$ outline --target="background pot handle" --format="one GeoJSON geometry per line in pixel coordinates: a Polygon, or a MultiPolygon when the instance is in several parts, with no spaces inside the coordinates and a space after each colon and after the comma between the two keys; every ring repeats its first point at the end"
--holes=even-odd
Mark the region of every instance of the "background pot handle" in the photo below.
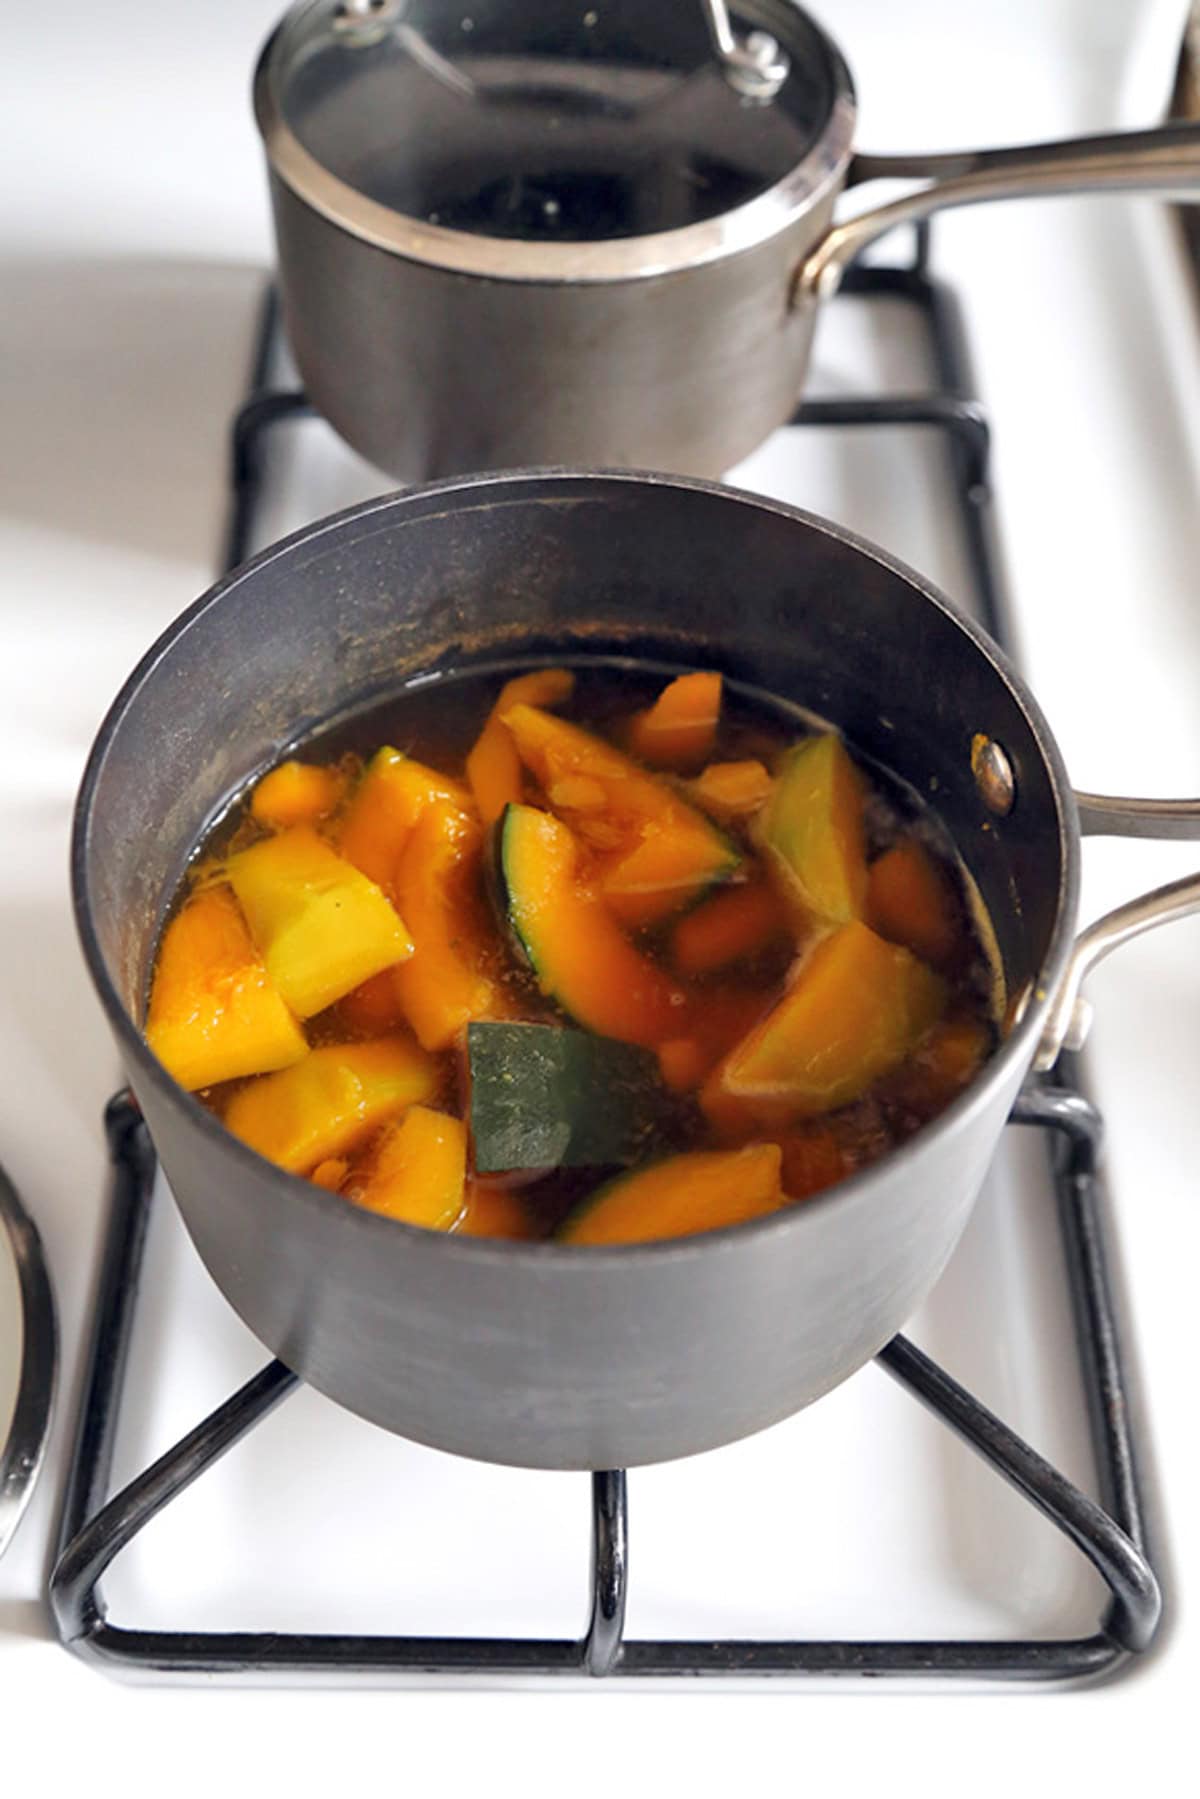
{"type": "MultiPolygon", "coordinates": [[[[1041,1073],[1051,1068],[1062,1050],[1081,1049],[1090,1029],[1092,1009],[1080,990],[1092,968],[1118,947],[1147,930],[1200,912],[1200,875],[1193,875],[1159,887],[1102,916],[1078,937],[1062,982],[1050,1005],[1033,1067],[1041,1073]]],[[[1200,800],[1155,800],[1102,796],[1079,792],[1075,794],[1082,834],[1164,839],[1200,839],[1200,800]]]]}
{"type": "Polygon", "coordinates": [[[922,219],[937,210],[983,201],[1090,191],[1134,191],[1184,197],[1200,193],[1200,125],[1174,124],[1154,129],[1108,134],[1019,147],[924,156],[858,156],[852,165],[849,180],[927,178],[928,186],[834,226],[800,264],[793,279],[794,304],[832,295],[853,259],[876,238],[898,224],[922,219]]]}

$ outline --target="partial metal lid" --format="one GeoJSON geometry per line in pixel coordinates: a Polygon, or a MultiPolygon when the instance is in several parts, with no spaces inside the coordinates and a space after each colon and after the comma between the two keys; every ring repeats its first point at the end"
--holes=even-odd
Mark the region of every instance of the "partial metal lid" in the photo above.
{"type": "Polygon", "coordinates": [[[326,217],[383,248],[446,267],[518,279],[601,280],[659,273],[744,249],[769,237],[840,179],[850,155],[854,108],[851,80],[835,45],[791,0],[745,0],[731,17],[721,0],[394,0],[307,0],[289,13],[264,49],[255,82],[256,113],[272,164],[285,183],[326,217]]]}

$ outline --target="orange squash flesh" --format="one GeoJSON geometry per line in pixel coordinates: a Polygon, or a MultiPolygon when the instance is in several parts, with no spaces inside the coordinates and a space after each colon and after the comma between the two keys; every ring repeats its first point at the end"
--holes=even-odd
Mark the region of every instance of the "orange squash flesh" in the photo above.
{"type": "Polygon", "coordinates": [[[719,673],[694,673],[680,676],[668,684],[652,707],[633,718],[629,742],[632,753],[654,767],[680,771],[696,768],[713,752],[721,708],[722,678],[719,673]]]}
{"type": "Polygon", "coordinates": [[[457,1234],[519,1240],[532,1240],[536,1235],[529,1215],[518,1195],[510,1191],[476,1180],[467,1179],[463,1208],[451,1229],[457,1234]]]}
{"type": "Polygon", "coordinates": [[[399,1122],[388,1127],[381,1138],[366,1187],[352,1189],[351,1196],[358,1205],[403,1222],[444,1231],[454,1226],[463,1208],[468,1130],[461,1119],[414,1104],[399,1122]]]}
{"type": "Polygon", "coordinates": [[[789,914],[781,898],[766,882],[758,881],[720,890],[682,918],[671,933],[671,959],[685,976],[703,975],[765,950],[788,932],[789,914]]]}
{"type": "Polygon", "coordinates": [[[767,1143],[729,1151],[695,1152],[674,1157],[616,1179],[569,1217],[559,1233],[562,1240],[577,1245],[616,1244],[685,1236],[742,1222],[777,1210],[783,1201],[780,1183],[781,1153],[777,1144],[767,1143]]]}
{"type": "Polygon", "coordinates": [[[335,811],[341,799],[345,784],[341,771],[334,767],[305,764],[293,759],[278,765],[257,783],[250,800],[250,813],[257,821],[274,829],[284,829],[297,824],[315,824],[335,811]]]}
{"type": "Polygon", "coordinates": [[[405,925],[378,886],[340,856],[308,826],[296,826],[231,857],[225,870],[274,984],[293,1011],[303,1019],[317,1014],[378,972],[410,956],[414,945],[405,925]]]}
{"type": "Polygon", "coordinates": [[[232,1079],[279,1070],[299,1061],[309,1050],[302,1030],[270,979],[230,889],[214,885],[195,894],[169,924],[164,935],[153,982],[146,1029],[149,1046],[179,1085],[193,1091],[232,1079]]]}
{"type": "Polygon", "coordinates": [[[500,945],[489,937],[487,917],[478,894],[484,837],[478,821],[443,803],[433,803],[416,824],[400,861],[396,890],[415,944],[413,957],[396,971],[397,991],[406,1016],[423,1048],[437,1050],[450,1046],[470,1021],[505,1017],[509,1010],[502,985],[489,969],[499,972],[500,945]]]}
{"type": "Polygon", "coordinates": [[[737,850],[710,821],[680,798],[669,786],[590,733],[551,714],[523,704],[511,708],[503,715],[520,755],[556,807],[599,852],[600,887],[619,919],[634,928],[665,918],[716,881],[730,879],[741,862],[737,850]],[[586,804],[572,804],[573,793],[579,799],[578,778],[585,778],[586,804]],[[606,803],[598,809],[593,801],[598,786],[606,803]]]}
{"type": "Polygon", "coordinates": [[[500,825],[500,865],[509,922],[523,945],[543,991],[554,997],[570,1015],[595,1032],[649,1048],[686,1033],[686,992],[630,944],[597,892],[578,881],[578,850],[569,828],[551,815],[527,806],[508,806],[500,825]]]}
{"type": "Polygon", "coordinates": [[[739,761],[712,763],[687,785],[689,796],[703,810],[719,820],[728,820],[750,816],[759,810],[770,796],[773,784],[771,775],[760,760],[747,759],[739,761]]]}
{"type": "Polygon", "coordinates": [[[759,839],[775,867],[806,909],[817,918],[837,925],[863,916],[867,893],[864,818],[865,787],[861,776],[837,735],[829,733],[806,740],[789,756],[758,822],[759,839]]]}
{"type": "Polygon", "coordinates": [[[314,1050],[291,1068],[253,1080],[234,1094],[223,1113],[226,1127],[252,1149],[283,1168],[303,1176],[321,1164],[351,1152],[381,1126],[414,1105],[433,1098],[441,1081],[438,1065],[407,1036],[396,1036],[365,1044],[329,1046],[314,1050]]]}
{"type": "Polygon", "coordinates": [[[873,929],[887,940],[904,946],[937,968],[952,965],[962,948],[959,904],[947,877],[921,844],[911,839],[899,843],[879,857],[869,868],[866,915],[873,929]]]}
{"type": "Polygon", "coordinates": [[[339,845],[342,855],[388,893],[393,894],[399,857],[422,814],[433,802],[450,802],[465,812],[472,809],[472,797],[461,783],[385,745],[372,758],[349,805],[341,830],[339,845]]]}
{"type": "Polygon", "coordinates": [[[796,1117],[831,1111],[858,1098],[878,1078],[900,1064],[939,1017],[946,1003],[946,983],[904,949],[887,943],[856,920],[830,933],[809,951],[790,989],[760,1024],[729,1055],[715,1077],[720,1090],[731,1097],[785,1104],[796,1117]]]}
{"type": "Polygon", "coordinates": [[[466,773],[484,827],[494,824],[508,803],[520,803],[524,797],[522,765],[512,736],[502,721],[505,713],[517,703],[548,708],[566,701],[574,690],[575,675],[567,669],[544,669],[511,679],[502,689],[481,734],[467,759],[466,773]]]}
{"type": "Polygon", "coordinates": [[[779,1140],[782,1154],[781,1181],[784,1192],[790,1201],[800,1201],[827,1189],[853,1170],[853,1162],[846,1154],[835,1132],[819,1123],[813,1123],[788,1133],[779,1140]]]}

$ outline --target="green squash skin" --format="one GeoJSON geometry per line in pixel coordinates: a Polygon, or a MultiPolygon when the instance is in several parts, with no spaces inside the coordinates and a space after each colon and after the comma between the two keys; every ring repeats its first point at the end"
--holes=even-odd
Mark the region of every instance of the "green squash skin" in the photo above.
{"type": "Polygon", "coordinates": [[[530,1168],[613,1167],[644,1163],[648,1157],[661,1153],[677,1132],[677,1107],[660,1082],[656,1057],[649,1051],[573,1028],[532,1023],[478,1022],[468,1025],[467,1050],[470,1079],[470,1120],[476,1172],[483,1174],[530,1168]]]}

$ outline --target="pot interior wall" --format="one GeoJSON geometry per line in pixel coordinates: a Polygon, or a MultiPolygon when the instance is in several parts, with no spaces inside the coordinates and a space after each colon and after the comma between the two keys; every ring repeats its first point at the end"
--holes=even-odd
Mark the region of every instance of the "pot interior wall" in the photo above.
{"type": "Polygon", "coordinates": [[[816,520],[723,490],[657,480],[559,475],[479,480],[377,502],[314,528],[236,574],[173,627],[128,685],[98,744],[81,819],[80,899],[124,1008],[138,1019],[159,920],[201,830],[217,809],[284,746],[339,712],[420,673],[434,675],[506,656],[618,653],[711,667],[821,713],[930,800],[949,828],[992,916],[1010,992],[1040,967],[1052,940],[1064,883],[1062,822],[1038,729],[1000,671],[959,622],[905,574],[816,520]],[[1017,803],[1001,820],[984,807],[971,772],[971,740],[982,731],[1004,746],[1016,772],[1017,803]]]}

